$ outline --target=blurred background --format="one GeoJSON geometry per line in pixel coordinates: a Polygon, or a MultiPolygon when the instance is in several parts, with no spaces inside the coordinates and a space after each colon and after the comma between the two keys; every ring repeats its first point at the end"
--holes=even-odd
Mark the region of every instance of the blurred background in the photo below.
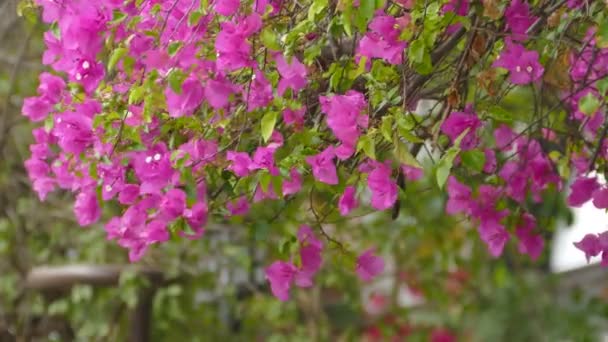
{"type": "Polygon", "coordinates": [[[271,262],[277,245],[284,247],[289,241],[267,242],[282,223],[275,216],[280,209],[286,218],[298,207],[267,204],[257,206],[247,219],[236,219],[210,227],[203,240],[172,242],[151,251],[138,265],[129,265],[126,252],[107,240],[102,225],[84,229],[75,224],[70,195],[55,192],[42,204],[31,190],[23,164],[30,154],[31,126],[19,112],[23,98],[35,94],[38,74],[44,69],[41,63],[43,27],[36,23],[37,13],[15,0],[0,0],[0,341],[210,341],[223,340],[246,341],[590,341],[607,340],[608,324],[608,276],[597,264],[587,265],[583,254],[571,245],[592,229],[605,230],[607,223],[606,215],[590,206],[572,212],[563,206],[562,193],[552,192],[534,210],[547,220],[538,223],[547,229],[547,249],[536,263],[519,254],[511,243],[500,260],[491,259],[475,233],[465,222],[443,215],[444,196],[426,181],[407,187],[411,195],[397,221],[379,214],[364,215],[349,221],[336,220],[329,230],[352,231],[347,238],[375,246],[388,262],[388,267],[378,281],[364,285],[356,281],[352,271],[326,263],[313,289],[292,291],[291,301],[282,303],[270,295],[262,269],[271,262]]]}

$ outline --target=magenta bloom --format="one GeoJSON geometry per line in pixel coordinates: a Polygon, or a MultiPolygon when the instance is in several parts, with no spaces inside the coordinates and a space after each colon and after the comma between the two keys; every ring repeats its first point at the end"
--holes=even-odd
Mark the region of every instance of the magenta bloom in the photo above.
{"type": "Polygon", "coordinates": [[[181,93],[176,93],[169,87],[165,90],[165,94],[167,101],[167,108],[171,117],[179,117],[191,115],[200,105],[203,99],[203,88],[200,82],[195,77],[191,77],[183,82],[181,93]]]}
{"type": "Polygon", "coordinates": [[[335,153],[333,147],[329,146],[325,150],[314,156],[310,156],[306,158],[306,161],[312,168],[313,175],[315,179],[321,182],[332,185],[338,184],[338,180],[337,171],[333,160],[335,157],[335,153]]]}
{"type": "Polygon", "coordinates": [[[370,281],[384,271],[385,264],[383,259],[375,254],[373,249],[368,249],[362,254],[357,258],[356,268],[356,272],[358,276],[361,280],[366,282],[370,281]]]}
{"type": "Polygon", "coordinates": [[[485,243],[490,253],[493,257],[498,257],[502,254],[504,247],[509,239],[509,235],[502,224],[497,221],[499,220],[492,219],[488,220],[482,220],[479,227],[479,232],[481,240],[485,243]]]}
{"type": "Polygon", "coordinates": [[[534,260],[538,259],[544,247],[544,241],[541,235],[537,234],[533,234],[532,232],[536,227],[536,220],[531,214],[525,213],[522,217],[522,223],[516,230],[516,235],[519,239],[519,243],[518,248],[520,253],[527,254],[534,260]]]}
{"type": "Polygon", "coordinates": [[[216,12],[224,16],[230,16],[234,14],[238,9],[240,4],[240,0],[217,0],[215,6],[215,8],[216,12]]]}
{"type": "Polygon", "coordinates": [[[599,255],[602,251],[602,246],[600,245],[600,241],[597,235],[593,234],[588,234],[580,241],[574,243],[575,247],[584,252],[588,263],[590,258],[599,255]]]}
{"type": "Polygon", "coordinates": [[[42,72],[39,77],[40,83],[37,89],[39,95],[53,104],[60,102],[64,90],[66,85],[64,81],[61,77],[51,74],[47,72],[42,72]]]}
{"type": "Polygon", "coordinates": [[[47,99],[40,97],[29,97],[24,100],[22,110],[23,115],[27,117],[32,121],[36,122],[44,120],[53,108],[53,106],[47,99]]]}
{"type": "Polygon", "coordinates": [[[463,184],[458,181],[453,175],[448,178],[447,186],[448,200],[446,206],[446,214],[453,215],[459,213],[463,213],[468,214],[471,209],[471,192],[470,188],[463,184]]]}
{"type": "Polygon", "coordinates": [[[160,203],[160,210],[164,218],[170,221],[175,219],[183,214],[183,213],[186,208],[186,194],[182,189],[173,188],[165,193],[163,198],[160,203]]]}
{"type": "Polygon", "coordinates": [[[608,207],[608,188],[602,188],[594,191],[592,195],[593,195],[593,202],[592,202],[595,207],[599,209],[607,209],[608,207]]]}
{"type": "Polygon", "coordinates": [[[473,148],[478,144],[477,129],[481,126],[481,122],[475,113],[471,109],[467,108],[464,112],[452,112],[449,116],[443,123],[441,126],[441,131],[445,134],[454,142],[464,131],[468,129],[468,131],[461,141],[459,146],[463,150],[469,150],[473,148]]]}
{"type": "Polygon", "coordinates": [[[118,196],[119,203],[126,205],[134,204],[139,195],[139,186],[135,184],[125,184],[119,193],[118,196]]]}
{"type": "Polygon", "coordinates": [[[512,32],[515,39],[522,40],[528,38],[526,33],[528,29],[537,19],[537,17],[531,15],[529,5],[521,0],[514,0],[510,2],[510,6],[505,10],[505,15],[507,28],[512,32]]]}
{"type": "Polygon", "coordinates": [[[367,128],[368,124],[368,116],[364,114],[367,106],[364,95],[356,91],[350,90],[344,95],[320,96],[319,99],[323,113],[327,114],[327,124],[332,130],[337,139],[341,141],[348,152],[354,152],[354,148],[360,135],[359,127],[363,128],[367,128]]]}
{"type": "Polygon", "coordinates": [[[270,147],[258,147],[255,152],[253,158],[252,162],[249,167],[251,171],[252,170],[265,169],[269,171],[271,175],[275,176],[279,176],[279,171],[275,164],[274,158],[274,154],[277,149],[270,147]]]}
{"type": "Polygon", "coordinates": [[[374,208],[378,210],[384,210],[392,207],[396,201],[398,196],[398,187],[394,180],[391,177],[392,170],[387,165],[379,163],[374,170],[371,171],[368,176],[368,186],[372,194],[371,203],[374,208]]]}
{"type": "Polygon", "coordinates": [[[404,176],[406,180],[411,181],[416,181],[420,179],[424,176],[424,170],[420,168],[408,165],[402,165],[401,168],[404,176]]]}
{"type": "Polygon", "coordinates": [[[292,89],[293,93],[296,93],[307,85],[307,71],[305,65],[300,62],[295,56],[291,56],[291,62],[288,63],[282,54],[278,54],[275,59],[278,71],[282,78],[279,82],[277,89],[278,94],[282,96],[287,88],[292,89]]]}
{"type": "Polygon", "coordinates": [[[230,96],[231,95],[237,92],[238,88],[228,80],[223,77],[217,77],[216,79],[208,80],[206,86],[204,90],[206,100],[212,108],[217,109],[225,108],[229,104],[230,96]]]}
{"type": "Polygon", "coordinates": [[[312,279],[322,265],[322,258],[321,254],[323,246],[322,242],[315,237],[310,227],[306,225],[302,225],[297,234],[300,245],[300,252],[301,266],[295,278],[296,284],[300,287],[308,287],[312,286],[312,279]]]}
{"type": "Polygon", "coordinates": [[[265,270],[266,277],[270,283],[272,294],[281,301],[287,301],[289,298],[289,291],[298,269],[291,263],[280,261],[275,261],[265,270]]]}
{"type": "Polygon", "coordinates": [[[365,56],[370,59],[375,58],[380,58],[393,65],[400,64],[402,61],[403,51],[407,45],[407,42],[398,40],[400,33],[403,28],[394,16],[386,15],[381,11],[378,11],[369,25],[369,30],[366,34],[359,42],[357,49],[357,56],[365,56]]]}
{"type": "Polygon", "coordinates": [[[183,231],[181,235],[189,239],[197,239],[201,237],[204,233],[204,227],[207,223],[208,215],[208,208],[206,202],[197,202],[189,209],[185,209],[183,215],[191,228],[195,232],[192,234],[187,234],[183,233],[183,231]]]}
{"type": "Polygon", "coordinates": [[[348,215],[352,210],[358,206],[358,202],[356,198],[356,190],[354,186],[347,186],[344,191],[344,192],[340,198],[338,204],[339,210],[341,215],[344,216],[348,215]]]}
{"type": "Polygon", "coordinates": [[[227,209],[230,211],[231,215],[244,215],[248,213],[250,208],[249,203],[249,202],[246,196],[242,196],[236,200],[227,203],[227,209]]]}
{"type": "Polygon", "coordinates": [[[290,179],[283,181],[283,185],[282,192],[284,196],[286,196],[297,193],[301,190],[302,186],[303,179],[301,174],[297,171],[298,170],[294,168],[290,170],[290,179]]]}
{"type": "Polygon", "coordinates": [[[497,161],[495,152],[491,149],[485,149],[484,152],[485,158],[485,162],[483,168],[483,172],[490,174],[495,172],[497,168],[497,161]]]}
{"type": "Polygon", "coordinates": [[[74,213],[80,226],[87,226],[92,224],[98,221],[101,215],[101,209],[98,203],[96,193],[93,191],[83,191],[78,194],[74,206],[74,213]]]}
{"type": "Polygon", "coordinates": [[[499,67],[507,69],[510,73],[509,78],[510,82],[514,84],[521,85],[527,84],[539,80],[542,76],[544,72],[544,68],[539,62],[539,56],[537,51],[528,51],[521,44],[514,43],[510,40],[506,40],[506,44],[505,48],[499,57],[493,62],[493,67],[499,67]]]}
{"type": "Polygon", "coordinates": [[[137,153],[133,159],[133,165],[135,174],[141,182],[140,189],[140,193],[145,194],[158,194],[162,188],[168,184],[172,179],[174,172],[169,159],[170,154],[164,144],[159,144],[146,151],[137,153]]]}
{"type": "Polygon", "coordinates": [[[90,147],[94,140],[92,128],[93,124],[93,120],[82,113],[66,112],[56,117],[56,124],[52,132],[58,140],[58,145],[66,152],[78,154],[90,147]]]}
{"type": "Polygon", "coordinates": [[[252,163],[251,159],[246,152],[242,152],[228,151],[226,159],[232,162],[228,169],[232,171],[239,177],[243,177],[248,175],[251,169],[252,163]]]}
{"type": "Polygon", "coordinates": [[[597,190],[600,186],[595,177],[592,178],[578,177],[571,186],[571,190],[570,194],[567,199],[568,205],[574,207],[581,207],[585,203],[591,199],[595,190],[597,190]]]}
{"type": "Polygon", "coordinates": [[[146,226],[146,242],[149,244],[156,243],[160,243],[168,241],[170,237],[169,233],[167,229],[167,223],[163,220],[156,219],[149,222],[146,226]]]}
{"type": "Polygon", "coordinates": [[[272,86],[260,70],[256,70],[254,75],[252,77],[251,86],[242,89],[243,98],[247,104],[247,110],[250,111],[267,106],[271,102],[273,98],[272,86]]]}
{"type": "Polygon", "coordinates": [[[306,111],[306,107],[302,107],[302,108],[297,110],[285,109],[283,112],[283,122],[287,125],[293,125],[295,128],[300,129],[304,124],[304,116],[306,111]]]}

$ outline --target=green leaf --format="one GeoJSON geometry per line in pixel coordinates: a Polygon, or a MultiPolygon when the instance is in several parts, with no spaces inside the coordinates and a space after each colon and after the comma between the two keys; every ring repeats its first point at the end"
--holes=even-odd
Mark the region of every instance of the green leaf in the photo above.
{"type": "Polygon", "coordinates": [[[263,172],[262,172],[260,176],[259,181],[262,191],[267,192],[270,184],[271,184],[272,180],[272,175],[269,173],[265,171],[263,172]]]}
{"type": "Polygon", "coordinates": [[[461,153],[461,159],[464,166],[475,171],[480,172],[482,171],[485,164],[485,155],[483,151],[477,150],[468,150],[470,151],[465,151],[461,153]]]}
{"type": "Polygon", "coordinates": [[[271,50],[278,51],[282,50],[281,49],[278,38],[276,34],[273,30],[269,28],[265,28],[260,34],[260,38],[264,46],[271,50]]]}
{"type": "Polygon", "coordinates": [[[173,41],[175,42],[171,42],[168,47],[168,54],[173,57],[179,50],[183,45],[183,42],[181,41],[173,41]]]}
{"type": "Polygon", "coordinates": [[[112,52],[109,58],[108,65],[108,71],[112,71],[118,62],[125,56],[128,51],[128,49],[123,47],[119,47],[112,51],[112,52]]]}
{"type": "Polygon", "coordinates": [[[599,22],[598,29],[596,34],[596,38],[597,42],[599,48],[604,48],[608,47],[608,18],[604,18],[600,24],[599,22]]]}
{"type": "Polygon", "coordinates": [[[308,19],[312,21],[316,21],[315,20],[316,15],[322,13],[324,9],[328,6],[328,0],[314,0],[312,4],[309,8],[308,15],[308,19]]]}
{"type": "Polygon", "coordinates": [[[203,15],[203,12],[199,10],[200,11],[193,11],[189,16],[188,20],[188,24],[190,27],[194,26],[198,24],[200,20],[203,15]]]}
{"type": "Polygon", "coordinates": [[[579,100],[579,110],[582,112],[587,115],[592,115],[596,112],[600,105],[599,101],[593,94],[589,93],[579,100]]]}
{"type": "Polygon", "coordinates": [[[395,135],[394,142],[395,147],[393,151],[396,159],[402,164],[403,164],[415,167],[422,168],[422,167],[415,157],[410,153],[408,146],[397,137],[395,135]]]}
{"type": "Polygon", "coordinates": [[[271,111],[266,113],[263,117],[261,121],[261,131],[264,142],[267,142],[268,140],[271,136],[273,132],[274,128],[276,124],[278,113],[273,111],[271,111]]]}
{"type": "Polygon", "coordinates": [[[436,177],[437,183],[440,189],[442,189],[447,181],[450,174],[451,168],[452,170],[454,160],[460,151],[460,149],[456,147],[450,147],[444,155],[437,164],[436,173],[436,177]]]}
{"type": "Polygon", "coordinates": [[[186,76],[181,69],[174,69],[172,70],[171,70],[167,78],[171,89],[176,93],[179,94],[182,92],[182,84],[186,77],[186,76]]]}
{"type": "Polygon", "coordinates": [[[375,151],[375,147],[374,140],[369,135],[365,135],[360,138],[357,144],[357,152],[361,150],[363,150],[366,156],[370,158],[375,160],[376,158],[375,151]]]}
{"type": "Polygon", "coordinates": [[[387,141],[392,142],[393,140],[393,121],[394,121],[392,116],[383,116],[382,121],[380,129],[383,136],[387,141]]]}
{"type": "Polygon", "coordinates": [[[493,106],[488,109],[488,113],[493,120],[501,122],[512,122],[513,118],[511,114],[506,110],[500,106],[496,105],[494,106],[493,106]]]}
{"type": "Polygon", "coordinates": [[[133,87],[129,95],[128,103],[131,104],[136,104],[142,101],[145,93],[145,89],[142,85],[134,88],[133,87]]]}
{"type": "Polygon", "coordinates": [[[409,46],[408,51],[408,55],[409,59],[413,62],[419,63],[423,62],[425,53],[426,53],[426,47],[423,40],[419,39],[417,39],[412,42],[409,46]]]}

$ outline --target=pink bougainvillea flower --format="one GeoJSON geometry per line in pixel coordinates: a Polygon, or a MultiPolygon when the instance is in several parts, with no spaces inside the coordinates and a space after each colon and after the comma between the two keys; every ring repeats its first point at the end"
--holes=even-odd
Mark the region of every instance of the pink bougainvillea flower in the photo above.
{"type": "Polygon", "coordinates": [[[375,254],[373,249],[368,249],[362,254],[357,258],[356,267],[356,272],[359,278],[363,281],[368,282],[372,280],[384,271],[385,264],[383,259],[375,254]]]}
{"type": "Polygon", "coordinates": [[[250,208],[249,201],[246,196],[242,196],[234,201],[231,201],[226,204],[227,208],[233,216],[238,215],[246,215],[249,211],[250,208]]]}
{"type": "Polygon", "coordinates": [[[42,72],[39,77],[40,83],[37,89],[39,95],[53,104],[60,102],[61,98],[66,86],[65,81],[61,77],[51,74],[47,72],[42,72]]]}
{"type": "Polygon", "coordinates": [[[375,169],[370,172],[368,176],[368,186],[372,194],[371,203],[374,208],[378,210],[384,210],[392,207],[396,201],[398,196],[398,187],[394,180],[391,177],[392,170],[387,165],[378,163],[375,169]]]}
{"type": "Polygon", "coordinates": [[[596,234],[586,234],[581,241],[574,243],[575,247],[584,252],[588,263],[590,258],[598,255],[602,252],[602,248],[600,244],[600,240],[596,234]]]}
{"type": "Polygon", "coordinates": [[[270,283],[272,294],[281,301],[287,301],[289,298],[289,291],[297,273],[297,268],[291,263],[280,261],[274,261],[265,271],[266,277],[270,283]]]}
{"type": "Polygon", "coordinates": [[[217,66],[220,71],[232,71],[240,68],[247,67],[252,65],[251,50],[251,43],[248,42],[247,38],[259,30],[262,26],[262,20],[258,13],[254,13],[246,17],[240,18],[235,22],[225,21],[220,24],[221,30],[216,36],[215,45],[217,55],[217,66]]]}
{"type": "Polygon", "coordinates": [[[537,234],[533,234],[532,232],[536,227],[536,220],[531,214],[525,213],[522,217],[522,223],[516,229],[516,235],[519,239],[519,243],[518,248],[520,253],[527,254],[534,260],[538,259],[541,254],[544,247],[544,241],[541,235],[537,234]]]}
{"type": "Polygon", "coordinates": [[[321,267],[322,263],[322,258],[321,254],[323,246],[322,242],[315,237],[310,227],[306,225],[302,225],[299,230],[297,235],[300,243],[300,255],[301,265],[295,278],[296,284],[301,287],[308,287],[312,286],[312,279],[321,267]]]}
{"type": "Polygon", "coordinates": [[[238,9],[240,4],[240,0],[217,0],[214,7],[217,12],[218,13],[224,16],[230,16],[234,14],[238,9]]]}
{"type": "Polygon", "coordinates": [[[335,163],[334,165],[335,152],[333,147],[329,146],[323,151],[316,155],[307,157],[306,161],[312,168],[313,176],[319,181],[328,184],[333,185],[338,184],[338,178],[335,163]]]}
{"type": "Polygon", "coordinates": [[[250,172],[252,164],[252,160],[246,152],[242,152],[228,151],[227,154],[226,159],[231,162],[227,169],[233,171],[238,177],[242,177],[247,176],[250,172]]]}
{"type": "Polygon", "coordinates": [[[269,171],[271,175],[275,176],[279,176],[279,171],[275,164],[274,158],[274,154],[276,151],[276,149],[271,147],[258,147],[255,152],[251,163],[249,167],[251,171],[252,170],[265,169],[269,171]]]}
{"type": "Polygon", "coordinates": [[[208,207],[206,202],[197,202],[189,209],[185,209],[183,215],[193,232],[192,234],[182,232],[180,235],[185,237],[189,239],[197,239],[201,237],[204,233],[204,227],[207,223],[208,215],[208,207]]]}
{"type": "Polygon", "coordinates": [[[424,176],[424,170],[421,168],[413,166],[407,165],[403,165],[402,164],[401,169],[406,180],[411,181],[416,181],[420,179],[424,176]]]}
{"type": "Polygon", "coordinates": [[[295,168],[290,170],[290,179],[283,181],[282,190],[283,195],[286,196],[298,193],[302,187],[303,178],[301,174],[295,168]]]}
{"type": "Polygon", "coordinates": [[[459,213],[463,213],[466,214],[470,213],[471,203],[471,192],[470,188],[463,184],[458,181],[454,176],[450,176],[447,182],[447,186],[448,200],[446,206],[446,213],[452,215],[459,213]]]}
{"type": "Polygon", "coordinates": [[[356,198],[356,190],[354,186],[347,186],[344,191],[338,202],[339,211],[342,216],[346,216],[354,209],[358,206],[358,202],[356,198]]]}
{"type": "Polygon", "coordinates": [[[527,30],[538,18],[531,15],[529,7],[527,3],[522,0],[512,0],[510,4],[505,11],[506,25],[509,30],[513,33],[512,37],[519,40],[523,40],[527,38],[527,30]]]}
{"type": "Polygon", "coordinates": [[[225,108],[229,104],[230,96],[238,91],[238,87],[237,87],[224,77],[218,77],[215,79],[208,80],[206,85],[204,89],[205,98],[212,108],[217,109],[225,108]]]}
{"type": "Polygon", "coordinates": [[[287,125],[293,125],[296,129],[300,129],[303,127],[304,123],[304,116],[306,112],[306,107],[303,107],[297,110],[293,110],[288,108],[283,111],[283,122],[287,125]]]}
{"type": "Polygon", "coordinates": [[[118,196],[119,203],[126,205],[130,205],[135,203],[136,200],[139,196],[139,186],[135,184],[125,184],[119,193],[118,196]]]}
{"type": "Polygon", "coordinates": [[[88,226],[98,221],[101,216],[101,209],[98,202],[96,193],[93,191],[84,191],[79,193],[76,197],[76,201],[74,205],[74,213],[80,226],[88,226]]]}
{"type": "Polygon", "coordinates": [[[243,98],[247,104],[247,110],[250,111],[267,106],[273,99],[272,86],[260,70],[256,70],[252,78],[250,86],[244,88],[242,91],[243,98]]]}
{"type": "Polygon", "coordinates": [[[133,158],[133,165],[135,174],[141,182],[140,187],[140,193],[145,194],[158,194],[162,188],[168,184],[172,179],[175,171],[172,169],[170,159],[169,160],[170,154],[164,144],[158,144],[146,151],[136,153],[133,158]]]}
{"type": "Polygon", "coordinates": [[[585,203],[592,199],[593,194],[600,186],[595,177],[590,178],[584,177],[580,177],[575,180],[571,186],[571,191],[567,199],[568,205],[572,207],[580,207],[585,203]]]}
{"type": "MultiPolygon", "coordinates": [[[[327,124],[332,130],[334,134],[342,143],[345,147],[349,147],[347,152],[353,152],[360,134],[359,128],[367,128],[369,118],[364,112],[368,106],[362,93],[352,90],[343,95],[320,96],[319,99],[323,113],[327,114],[327,124]]],[[[348,155],[348,153],[343,154],[348,155]]]]}
{"type": "Polygon", "coordinates": [[[608,188],[607,189],[606,187],[595,190],[592,195],[593,199],[593,204],[596,208],[601,209],[608,209],[608,188]]]}
{"type": "Polygon", "coordinates": [[[290,57],[289,63],[282,54],[278,54],[275,58],[277,68],[281,77],[277,89],[279,96],[283,96],[284,92],[288,88],[292,89],[293,93],[295,94],[306,86],[307,82],[307,71],[305,65],[300,62],[295,56],[290,57]]]}
{"type": "Polygon", "coordinates": [[[504,50],[494,62],[492,67],[500,67],[506,69],[510,72],[509,79],[511,83],[519,85],[529,84],[538,80],[541,78],[544,72],[544,68],[539,62],[539,56],[537,51],[527,51],[522,45],[515,43],[510,40],[507,40],[504,50]]]}
{"type": "Polygon", "coordinates": [[[402,62],[403,50],[407,47],[407,42],[399,40],[400,33],[403,28],[394,16],[386,15],[381,11],[378,11],[369,25],[369,30],[366,34],[359,42],[357,49],[357,56],[365,56],[369,59],[376,58],[382,59],[391,64],[399,64],[402,62]]]}
{"type": "Polygon", "coordinates": [[[80,153],[92,145],[94,138],[92,128],[93,130],[93,120],[86,115],[82,115],[83,113],[67,112],[56,116],[55,122],[55,126],[52,131],[53,135],[57,138],[58,144],[64,151],[76,154],[80,153]]]}
{"type": "Polygon", "coordinates": [[[485,160],[483,168],[483,172],[490,174],[494,173],[495,172],[497,168],[497,164],[496,153],[491,149],[485,149],[484,152],[485,160]]]}
{"type": "Polygon", "coordinates": [[[173,220],[182,215],[186,207],[186,193],[180,189],[175,188],[166,192],[162,199],[160,203],[160,211],[164,219],[169,221],[173,220]]]}
{"type": "Polygon", "coordinates": [[[479,141],[477,134],[477,129],[481,126],[481,122],[476,113],[472,111],[472,108],[468,108],[463,112],[452,112],[449,116],[443,123],[441,126],[441,131],[448,136],[453,143],[463,132],[468,129],[467,133],[462,139],[460,143],[460,148],[463,150],[469,150],[475,147],[479,141]]]}
{"type": "Polygon", "coordinates": [[[146,242],[151,244],[152,243],[160,243],[168,241],[170,237],[170,235],[167,229],[167,223],[163,220],[157,219],[149,222],[146,226],[146,242]]]}
{"type": "Polygon", "coordinates": [[[170,116],[174,118],[191,115],[195,109],[199,107],[203,100],[203,88],[199,80],[193,77],[191,77],[183,82],[181,89],[181,93],[175,93],[170,87],[166,87],[165,94],[167,101],[167,108],[170,116]]]}
{"type": "Polygon", "coordinates": [[[53,105],[46,98],[40,97],[31,97],[24,99],[22,110],[23,115],[27,117],[32,121],[36,122],[44,120],[53,108],[53,105]]]}
{"type": "Polygon", "coordinates": [[[499,257],[502,253],[506,244],[510,237],[504,226],[494,219],[484,220],[480,223],[479,230],[480,237],[487,247],[490,253],[494,258],[499,257]]]}

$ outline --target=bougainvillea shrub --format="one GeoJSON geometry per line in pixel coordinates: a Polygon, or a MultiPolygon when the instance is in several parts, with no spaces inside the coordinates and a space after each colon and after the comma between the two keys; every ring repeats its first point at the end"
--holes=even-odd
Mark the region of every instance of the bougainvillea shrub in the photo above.
{"type": "MultiPolygon", "coordinates": [[[[539,258],[547,243],[546,217],[538,209],[548,194],[567,193],[567,205],[577,208],[588,202],[601,209],[608,209],[608,189],[603,181],[608,153],[605,97],[608,86],[608,26],[604,1],[524,1],[298,0],[124,0],[36,0],[25,6],[39,6],[46,28],[43,62],[49,70],[41,73],[37,96],[26,98],[21,112],[37,124],[26,167],[33,187],[42,201],[55,189],[74,193],[74,215],[82,227],[102,221],[108,238],[128,250],[130,261],[137,262],[156,244],[178,244],[205,237],[205,230],[212,222],[246,222],[254,210],[273,208],[273,217],[287,228],[267,233],[267,243],[276,245],[277,260],[267,266],[265,274],[275,297],[287,301],[292,287],[311,287],[319,270],[341,263],[365,283],[383,273],[385,262],[374,244],[349,238],[348,226],[334,224],[381,212],[398,218],[407,202],[407,186],[424,181],[445,194],[444,213],[467,222],[491,256],[499,258],[509,244],[533,260],[539,258]],[[297,212],[284,217],[285,206],[296,206],[297,212]],[[524,104],[513,111],[514,99],[524,104]]],[[[608,263],[608,241],[605,234],[589,235],[575,245],[589,258],[602,255],[603,263],[608,263]]]]}

